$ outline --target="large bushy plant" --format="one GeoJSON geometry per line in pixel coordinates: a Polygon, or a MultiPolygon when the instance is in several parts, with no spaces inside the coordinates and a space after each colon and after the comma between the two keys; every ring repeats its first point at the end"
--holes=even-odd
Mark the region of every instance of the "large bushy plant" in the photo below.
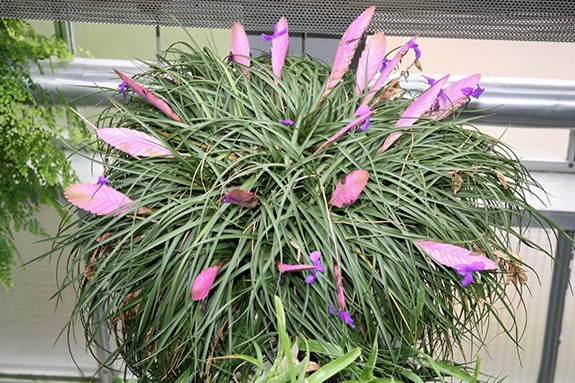
{"type": "MultiPolygon", "coordinates": [[[[274,296],[284,303],[288,331],[310,345],[311,359],[320,365],[358,348],[357,361],[330,381],[430,381],[450,375],[470,382],[476,379],[451,359],[454,351],[468,342],[481,345],[484,320],[514,313],[508,289],[521,291],[521,263],[509,249],[512,238],[529,247],[538,247],[523,235],[526,221],[544,219],[524,200],[536,183],[504,144],[476,130],[456,109],[481,92],[476,74],[446,87],[447,77],[438,80],[415,99],[386,78],[403,61],[403,68],[421,54],[414,38],[386,60],[381,34],[368,40],[357,74],[348,71],[348,65],[374,11],[370,7],[345,32],[332,67],[309,57],[287,57],[287,21],[280,18],[271,39],[271,56],[251,57],[242,26],[234,25],[231,58],[222,59],[207,49],[182,43],[167,50],[151,70],[132,79],[118,72],[129,97],[102,113],[96,127],[106,173],[95,184],[77,184],[66,189],[67,200],[91,213],[67,220],[55,243],[55,250],[72,249],[63,287],[74,286],[78,298],[72,317],[82,319],[89,345],[96,344],[96,334],[103,326],[114,333],[115,345],[111,359],[120,356],[142,382],[197,381],[247,381],[259,374],[230,355],[251,354],[273,362],[278,332],[274,319],[274,296]],[[103,319],[93,313],[102,310],[103,319]]],[[[512,324],[505,330],[513,337],[512,324]]]]}
{"type": "Polygon", "coordinates": [[[0,137],[0,234],[0,281],[7,288],[12,285],[12,269],[16,263],[15,259],[16,249],[13,242],[13,231],[27,230],[35,235],[47,235],[35,217],[41,204],[50,204],[59,207],[57,200],[63,187],[76,179],[61,143],[68,137],[74,137],[81,132],[77,127],[82,125],[66,125],[57,119],[66,115],[65,110],[56,108],[52,99],[46,92],[32,81],[30,74],[30,64],[38,66],[43,71],[40,61],[56,57],[62,59],[71,57],[66,42],[54,37],[47,37],[35,32],[29,24],[20,20],[0,19],[0,137]]]}

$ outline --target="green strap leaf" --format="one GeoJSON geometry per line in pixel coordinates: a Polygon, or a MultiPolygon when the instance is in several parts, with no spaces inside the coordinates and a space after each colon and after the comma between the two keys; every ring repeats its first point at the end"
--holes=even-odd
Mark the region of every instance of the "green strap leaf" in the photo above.
{"type": "Polygon", "coordinates": [[[358,347],[351,351],[331,362],[330,362],[308,377],[308,383],[321,383],[332,377],[343,370],[356,360],[361,353],[361,349],[358,347]]]}

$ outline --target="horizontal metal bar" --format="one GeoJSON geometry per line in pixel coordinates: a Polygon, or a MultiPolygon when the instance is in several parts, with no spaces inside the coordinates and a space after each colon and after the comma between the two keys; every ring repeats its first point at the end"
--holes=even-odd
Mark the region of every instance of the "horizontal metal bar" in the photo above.
{"type": "MultiPolygon", "coordinates": [[[[468,106],[468,111],[474,115],[480,115],[479,123],[518,126],[562,128],[575,128],[575,81],[516,78],[484,77],[481,84],[486,90],[479,100],[473,100],[468,106]]],[[[146,69],[144,64],[138,65],[128,60],[110,60],[77,58],[68,62],[55,63],[53,72],[42,76],[37,69],[33,68],[33,80],[54,95],[60,94],[79,105],[95,105],[105,101],[110,97],[117,96],[117,87],[120,81],[112,72],[113,67],[131,75],[146,69]]],[[[417,76],[413,76],[401,83],[406,90],[424,90],[428,85],[417,76]]],[[[455,81],[462,76],[453,76],[450,80],[455,81]]]]}
{"type": "Polygon", "coordinates": [[[565,160],[566,161],[556,160],[521,160],[522,164],[531,171],[538,172],[566,173],[575,173],[575,167],[573,162],[565,160]]]}

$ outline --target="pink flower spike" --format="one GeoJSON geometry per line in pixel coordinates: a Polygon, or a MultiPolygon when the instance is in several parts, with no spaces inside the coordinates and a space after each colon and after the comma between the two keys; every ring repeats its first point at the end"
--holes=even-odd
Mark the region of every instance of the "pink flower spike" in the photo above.
{"type": "Polygon", "coordinates": [[[336,281],[337,296],[339,305],[341,311],[345,311],[346,306],[345,297],[345,291],[344,291],[342,278],[341,271],[339,267],[335,262],[333,266],[334,272],[334,274],[336,281]]]}
{"type": "Polygon", "coordinates": [[[395,68],[403,57],[412,48],[415,43],[415,40],[420,36],[416,35],[403,46],[396,54],[387,64],[378,77],[372,86],[362,102],[362,105],[368,105],[374,97],[376,92],[380,90],[385,84],[391,73],[395,68]]]}
{"type": "Polygon", "coordinates": [[[248,79],[250,78],[250,73],[246,67],[250,67],[250,50],[249,41],[246,33],[242,24],[235,22],[232,27],[231,48],[232,60],[242,65],[241,69],[248,79]]]}
{"type": "Polygon", "coordinates": [[[215,266],[209,267],[201,271],[194,281],[192,287],[191,298],[195,301],[201,300],[206,298],[210,291],[215,281],[215,279],[222,265],[221,264],[215,266]]]}
{"type": "Polygon", "coordinates": [[[249,192],[241,189],[234,189],[229,192],[225,195],[224,202],[234,204],[245,207],[252,208],[256,207],[260,198],[254,193],[249,192]]]}
{"type": "MultiPolygon", "coordinates": [[[[110,214],[115,215],[119,215],[129,210],[134,209],[136,204],[127,196],[111,187],[104,184],[84,184],[83,183],[70,185],[64,190],[64,194],[67,200],[72,204],[82,209],[97,215],[105,215],[110,214]]],[[[137,213],[144,214],[149,214],[151,210],[144,207],[140,207],[137,213]]]]}
{"type": "Polygon", "coordinates": [[[282,273],[297,271],[302,271],[307,270],[316,269],[316,265],[300,264],[278,264],[277,267],[279,272],[282,273]]]}
{"type": "Polygon", "coordinates": [[[96,131],[97,136],[104,141],[115,148],[135,157],[171,156],[172,155],[171,151],[167,148],[163,142],[151,135],[137,130],[126,128],[101,128],[96,131]]]}
{"type": "Polygon", "coordinates": [[[339,181],[333,194],[329,202],[329,205],[342,208],[353,204],[357,199],[366,186],[369,179],[369,173],[364,170],[355,170],[346,175],[339,181]]]}
{"type": "Polygon", "coordinates": [[[118,70],[114,69],[114,72],[125,82],[127,86],[133,90],[148,102],[157,108],[169,117],[176,121],[181,122],[180,117],[176,113],[172,111],[168,104],[143,86],[142,86],[135,81],[129,76],[123,73],[118,70]]]}
{"type": "MultiPolygon", "coordinates": [[[[404,112],[401,117],[396,123],[396,127],[405,127],[413,125],[423,115],[430,110],[437,99],[441,91],[443,86],[449,77],[449,74],[436,81],[427,91],[426,91],[415,99],[404,112]]],[[[383,144],[378,150],[376,154],[379,155],[388,149],[402,134],[402,132],[392,132],[386,139],[383,144]]]]}
{"type": "Polygon", "coordinates": [[[332,89],[336,86],[347,71],[360,41],[368,27],[375,11],[375,6],[372,6],[367,9],[355,20],[348,27],[343,36],[337,49],[331,73],[321,98],[323,99],[328,96],[332,89]]]}
{"type": "Polygon", "coordinates": [[[313,154],[317,154],[331,146],[335,142],[349,131],[354,128],[368,120],[377,110],[372,110],[367,112],[356,118],[343,128],[332,136],[317,149],[313,154]]]}
{"type": "Polygon", "coordinates": [[[469,99],[470,93],[466,94],[466,88],[476,88],[481,78],[481,74],[475,74],[470,76],[469,76],[455,82],[446,87],[443,91],[444,97],[438,99],[437,110],[433,111],[429,113],[429,118],[436,120],[442,119],[448,116],[456,109],[464,105],[469,99]]]}
{"type": "Polygon", "coordinates": [[[368,36],[367,38],[365,47],[359,60],[356,75],[356,95],[360,95],[365,90],[366,86],[373,78],[380,68],[385,57],[386,41],[386,36],[382,31],[372,36],[368,36]]]}
{"type": "Polygon", "coordinates": [[[455,269],[464,279],[462,283],[464,287],[468,285],[473,281],[473,272],[487,270],[497,270],[498,266],[494,261],[484,256],[463,248],[453,245],[445,243],[420,240],[414,242],[436,261],[445,266],[455,269]]]}
{"type": "Polygon", "coordinates": [[[272,69],[277,78],[280,78],[289,46],[289,39],[288,26],[287,21],[285,17],[281,17],[276,25],[274,29],[274,36],[277,32],[277,36],[273,38],[270,51],[271,55],[272,69]]]}

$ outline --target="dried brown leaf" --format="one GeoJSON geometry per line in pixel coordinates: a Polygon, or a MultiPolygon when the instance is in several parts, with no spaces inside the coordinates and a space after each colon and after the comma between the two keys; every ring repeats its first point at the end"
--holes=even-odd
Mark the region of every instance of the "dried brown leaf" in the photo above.
{"type": "Polygon", "coordinates": [[[457,170],[453,171],[447,172],[452,179],[452,189],[455,194],[461,189],[463,181],[460,171],[457,170]]]}

